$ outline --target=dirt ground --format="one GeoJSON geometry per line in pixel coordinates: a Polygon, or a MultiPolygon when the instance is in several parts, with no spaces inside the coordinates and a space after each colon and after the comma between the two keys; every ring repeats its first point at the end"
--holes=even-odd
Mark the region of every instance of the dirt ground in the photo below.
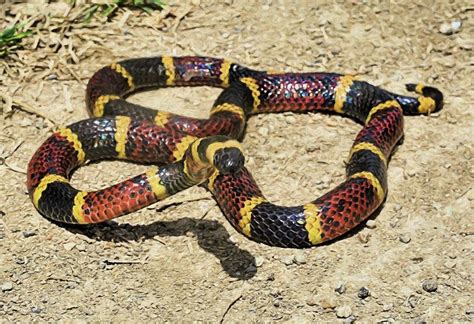
{"type": "MultiPolygon", "coordinates": [[[[0,62],[2,106],[0,140],[0,315],[1,321],[53,321],[62,320],[103,321],[296,322],[474,322],[473,255],[473,93],[474,6],[467,1],[315,1],[292,4],[288,1],[224,1],[219,4],[201,1],[169,3],[164,10],[147,14],[139,10],[121,9],[107,22],[94,18],[88,25],[73,19],[75,12],[62,3],[1,5],[1,29],[26,17],[32,17],[38,32],[25,41],[25,47],[0,62]],[[381,212],[364,225],[332,243],[306,250],[281,249],[254,243],[236,232],[226,221],[208,191],[196,187],[150,207],[106,224],[84,228],[69,228],[52,223],[39,215],[26,194],[25,169],[32,154],[56,127],[87,118],[84,100],[86,80],[100,67],[120,59],[161,55],[201,55],[224,57],[253,68],[292,71],[328,71],[355,73],[375,84],[403,93],[405,82],[422,82],[439,87],[446,96],[445,110],[430,116],[405,117],[405,140],[392,157],[389,168],[389,194],[381,212]],[[461,20],[463,26],[452,35],[442,25],[461,20]]],[[[360,125],[339,116],[283,113],[251,117],[244,142],[248,165],[269,200],[284,205],[300,204],[316,198],[344,179],[344,161],[360,125]]],[[[152,107],[196,117],[206,117],[219,89],[201,87],[158,90],[135,95],[129,100],[152,107]]],[[[142,172],[146,167],[123,162],[102,162],[81,168],[73,175],[73,184],[80,189],[98,189],[142,172]]]]}

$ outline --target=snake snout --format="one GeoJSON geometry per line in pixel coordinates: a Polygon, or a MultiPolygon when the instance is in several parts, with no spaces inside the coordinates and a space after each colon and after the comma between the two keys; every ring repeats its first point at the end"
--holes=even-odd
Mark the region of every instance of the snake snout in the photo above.
{"type": "Polygon", "coordinates": [[[235,173],[241,170],[244,165],[244,156],[242,152],[239,148],[231,147],[229,148],[223,148],[216,151],[214,155],[214,164],[221,174],[228,174],[235,173]]]}

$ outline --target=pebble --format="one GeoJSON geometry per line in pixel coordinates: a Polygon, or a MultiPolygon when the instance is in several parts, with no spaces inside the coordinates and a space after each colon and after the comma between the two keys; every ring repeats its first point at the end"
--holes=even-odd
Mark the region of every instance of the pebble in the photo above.
{"type": "Polygon", "coordinates": [[[446,22],[446,23],[441,24],[439,29],[440,33],[444,34],[445,35],[451,35],[458,32],[461,29],[462,23],[460,20],[455,20],[449,23],[446,22]]]}
{"type": "Polygon", "coordinates": [[[448,268],[452,268],[456,267],[456,262],[454,261],[449,261],[445,262],[444,266],[448,268]]]}
{"type": "Polygon", "coordinates": [[[294,262],[297,264],[305,264],[306,262],[306,257],[303,253],[299,253],[294,256],[294,262]]]}
{"type": "Polygon", "coordinates": [[[86,251],[86,246],[83,244],[78,244],[77,246],[76,244],[76,249],[79,251],[83,252],[86,251]]]}
{"type": "Polygon", "coordinates": [[[76,244],[72,242],[68,242],[70,243],[65,243],[63,246],[66,251],[70,251],[74,248],[76,244]]]}
{"type": "Polygon", "coordinates": [[[229,237],[228,240],[230,242],[234,244],[237,244],[239,242],[239,238],[235,235],[233,235],[229,237]]]}
{"type": "Polygon", "coordinates": [[[295,260],[294,256],[284,256],[280,258],[280,261],[284,264],[288,266],[293,264],[295,261],[295,260]]]}
{"type": "Polygon", "coordinates": [[[465,314],[469,316],[471,320],[474,320],[474,306],[472,307],[471,307],[467,309],[466,308],[465,314]]]}
{"type": "Polygon", "coordinates": [[[309,306],[314,306],[318,305],[318,299],[313,296],[309,297],[306,301],[306,304],[309,306]]]}
{"type": "Polygon", "coordinates": [[[338,283],[336,286],[335,291],[340,294],[343,294],[346,290],[346,286],[342,283],[338,283]]]}
{"type": "Polygon", "coordinates": [[[330,297],[324,297],[321,299],[320,300],[320,305],[325,309],[334,309],[337,305],[337,304],[336,300],[332,297],[328,296],[330,297]]]}
{"type": "Polygon", "coordinates": [[[403,207],[399,204],[395,204],[393,207],[393,210],[396,212],[400,211],[402,208],[403,207]]]}
{"type": "Polygon", "coordinates": [[[365,243],[364,244],[369,242],[370,238],[370,233],[363,232],[359,232],[361,233],[358,233],[357,237],[361,243],[365,243]]]}
{"type": "Polygon", "coordinates": [[[319,146],[315,143],[309,143],[305,148],[306,152],[313,152],[319,149],[319,146]]]}
{"type": "Polygon", "coordinates": [[[359,298],[364,299],[370,296],[370,291],[367,287],[364,287],[360,288],[357,294],[359,298]]]}
{"type": "Polygon", "coordinates": [[[31,312],[35,314],[37,314],[41,313],[42,309],[42,308],[36,306],[32,306],[31,308],[31,312]]]}
{"type": "Polygon", "coordinates": [[[259,127],[257,131],[260,135],[264,136],[267,136],[269,133],[269,129],[266,127],[261,127],[260,128],[259,127]]]}
{"type": "Polygon", "coordinates": [[[348,324],[354,323],[355,322],[357,318],[353,315],[350,315],[350,316],[346,318],[343,322],[343,323],[348,324]]]}
{"type": "Polygon", "coordinates": [[[407,244],[411,241],[411,237],[410,234],[406,233],[403,233],[399,235],[399,238],[400,242],[407,244]]]}
{"type": "Polygon", "coordinates": [[[418,318],[412,323],[417,324],[427,324],[427,321],[422,318],[418,318]]]}
{"type": "Polygon", "coordinates": [[[1,287],[2,292],[9,291],[13,290],[13,284],[10,282],[6,282],[2,284],[1,287]]]}
{"type": "Polygon", "coordinates": [[[384,304],[382,310],[383,308],[384,313],[385,312],[389,311],[393,309],[393,304],[391,303],[387,304],[384,304]]]}
{"type": "Polygon", "coordinates": [[[406,304],[412,308],[415,308],[417,305],[419,301],[419,297],[412,295],[410,295],[407,300],[406,303],[406,304]]]}
{"type": "Polygon", "coordinates": [[[54,73],[51,74],[46,77],[47,80],[57,80],[58,78],[58,76],[54,73]]]}
{"type": "Polygon", "coordinates": [[[37,231],[35,230],[27,230],[23,232],[23,237],[26,238],[31,237],[37,235],[37,231]]]}
{"type": "Polygon", "coordinates": [[[422,287],[425,291],[430,292],[435,292],[437,289],[438,288],[437,283],[436,281],[431,279],[427,279],[422,282],[422,287]]]}
{"type": "Polygon", "coordinates": [[[265,259],[264,258],[260,256],[256,256],[255,259],[255,266],[257,267],[261,267],[263,264],[265,259]]]}
{"type": "Polygon", "coordinates": [[[345,305],[338,307],[336,310],[336,316],[339,318],[347,318],[352,315],[352,310],[349,305],[345,305]]]}
{"type": "Polygon", "coordinates": [[[370,229],[372,229],[376,228],[376,221],[374,220],[368,220],[366,223],[366,227],[370,229]]]}
{"type": "Polygon", "coordinates": [[[18,123],[20,127],[26,127],[31,126],[33,122],[29,119],[25,119],[27,118],[23,119],[18,123]]]}

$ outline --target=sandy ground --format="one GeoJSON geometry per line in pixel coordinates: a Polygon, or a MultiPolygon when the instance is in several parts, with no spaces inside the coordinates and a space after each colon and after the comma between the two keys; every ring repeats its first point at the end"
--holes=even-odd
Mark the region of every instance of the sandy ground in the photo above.
{"type": "MultiPolygon", "coordinates": [[[[159,321],[262,322],[281,321],[308,322],[469,322],[474,320],[473,275],[473,97],[473,8],[469,1],[399,2],[319,1],[294,4],[283,1],[248,2],[226,1],[220,4],[195,1],[171,6],[148,15],[138,10],[121,9],[109,22],[94,20],[89,24],[63,22],[67,4],[2,6],[1,27],[7,26],[17,18],[37,16],[38,33],[26,41],[26,47],[0,63],[3,103],[0,118],[0,319],[7,321],[54,321],[73,318],[88,321],[159,321]],[[405,141],[393,155],[389,168],[389,196],[382,210],[372,220],[333,243],[305,250],[280,249],[257,244],[240,235],[226,222],[208,191],[195,187],[165,201],[112,222],[85,229],[61,227],[39,216],[26,194],[25,171],[31,155],[56,127],[86,118],[84,98],[86,80],[102,66],[120,59],[156,55],[202,55],[225,57],[254,68],[293,71],[332,71],[358,74],[370,82],[403,93],[405,83],[421,81],[439,87],[446,96],[445,110],[431,116],[406,117],[405,141]],[[440,32],[441,24],[461,20],[461,30],[449,36],[440,32]],[[49,19],[40,18],[50,12],[49,19]]],[[[359,126],[348,119],[336,116],[285,113],[252,116],[243,143],[247,153],[247,164],[269,200],[281,204],[300,204],[320,195],[344,179],[344,162],[359,126]]],[[[220,89],[204,88],[167,89],[137,94],[129,100],[185,115],[205,117],[220,89]]],[[[73,175],[74,186],[84,189],[97,189],[142,172],[146,167],[122,162],[104,162],[83,167],[73,175]]]]}

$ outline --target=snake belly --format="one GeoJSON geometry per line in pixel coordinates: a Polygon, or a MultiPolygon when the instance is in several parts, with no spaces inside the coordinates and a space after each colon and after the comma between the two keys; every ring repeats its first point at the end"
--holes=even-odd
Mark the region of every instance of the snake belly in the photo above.
{"type": "Polygon", "coordinates": [[[27,185],[29,194],[36,208],[47,218],[60,222],[80,224],[96,223],[127,214],[197,184],[202,184],[210,190],[225,216],[235,229],[252,240],[274,246],[299,248],[310,247],[335,238],[351,230],[373,213],[383,202],[387,194],[387,164],[392,151],[403,135],[403,115],[428,114],[442,109],[443,95],[438,89],[417,84],[407,84],[407,90],[416,92],[419,96],[413,97],[396,94],[372,85],[353,76],[334,73],[272,73],[250,69],[223,59],[191,56],[179,57],[165,56],[125,60],[102,68],[93,75],[88,84],[86,94],[86,105],[91,118],[72,124],[53,133],[34,154],[28,166],[27,185]],[[249,171],[245,167],[227,168],[216,168],[215,164],[223,159],[232,160],[242,149],[237,141],[242,137],[248,117],[254,114],[285,111],[300,112],[328,111],[349,116],[364,125],[352,145],[346,167],[346,180],[324,195],[303,205],[290,207],[278,206],[266,200],[249,171]],[[149,108],[127,102],[126,96],[136,91],[152,87],[198,86],[204,85],[224,88],[213,105],[208,119],[195,119],[149,108]],[[71,171],[89,161],[102,159],[119,159],[158,164],[144,173],[104,189],[88,192],[75,189],[69,182],[71,171]]]}

